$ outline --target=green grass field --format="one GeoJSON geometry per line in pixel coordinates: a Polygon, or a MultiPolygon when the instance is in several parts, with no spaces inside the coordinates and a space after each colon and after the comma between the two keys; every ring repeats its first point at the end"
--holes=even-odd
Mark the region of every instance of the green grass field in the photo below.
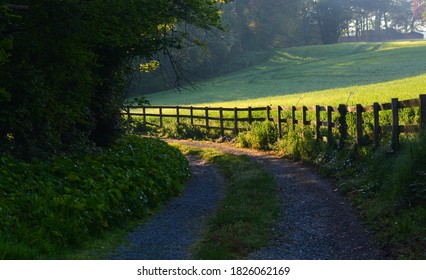
{"type": "Polygon", "coordinates": [[[350,92],[354,92],[349,101],[349,105],[359,103],[367,105],[373,102],[389,102],[391,98],[396,97],[403,99],[417,98],[419,94],[426,94],[426,41],[402,41],[379,43],[350,43],[331,45],[310,46],[282,49],[272,52],[254,52],[229,62],[229,68],[246,68],[196,84],[196,88],[185,89],[180,93],[173,91],[168,91],[147,95],[153,105],[203,105],[229,107],[264,106],[272,104],[273,106],[282,105],[331,105],[346,104],[350,92]]]}

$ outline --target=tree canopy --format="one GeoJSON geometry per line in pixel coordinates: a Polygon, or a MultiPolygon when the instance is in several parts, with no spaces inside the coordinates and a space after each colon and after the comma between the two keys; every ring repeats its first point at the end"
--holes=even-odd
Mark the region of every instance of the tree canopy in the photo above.
{"type": "Polygon", "coordinates": [[[43,152],[59,152],[77,150],[94,145],[105,145],[121,132],[120,109],[125,96],[124,91],[127,84],[127,74],[134,70],[134,56],[150,60],[158,51],[169,57],[172,49],[183,49],[187,44],[200,44],[200,41],[185,30],[185,26],[192,26],[207,30],[222,28],[220,17],[220,4],[228,1],[208,0],[95,0],[90,1],[78,0],[9,0],[0,2],[0,148],[28,158],[43,152]]]}

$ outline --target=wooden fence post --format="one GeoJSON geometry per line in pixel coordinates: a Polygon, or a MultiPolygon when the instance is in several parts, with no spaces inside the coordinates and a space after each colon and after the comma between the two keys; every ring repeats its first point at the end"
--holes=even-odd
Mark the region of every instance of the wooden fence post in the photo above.
{"type": "Polygon", "coordinates": [[[209,130],[209,109],[207,106],[205,109],[205,117],[206,125],[206,129],[209,130]]]}
{"type": "Polygon", "coordinates": [[[126,108],[127,116],[127,121],[130,122],[132,118],[131,117],[130,108],[129,104],[126,108]]]}
{"type": "Polygon", "coordinates": [[[252,122],[252,108],[250,107],[248,107],[248,115],[249,123],[251,126],[252,122]]]}
{"type": "Polygon", "coordinates": [[[302,109],[302,124],[304,127],[307,123],[307,112],[308,108],[305,106],[303,106],[302,109]]]}
{"type": "Polygon", "coordinates": [[[179,106],[176,106],[176,113],[177,123],[179,126],[180,122],[180,111],[179,106]]]}
{"type": "Polygon", "coordinates": [[[194,121],[193,110],[193,106],[190,106],[190,118],[191,126],[194,126],[194,121]]]}
{"type": "Polygon", "coordinates": [[[146,124],[147,122],[146,111],[146,107],[144,106],[142,107],[143,113],[143,124],[146,124]]]}
{"type": "Polygon", "coordinates": [[[398,98],[393,98],[392,101],[392,148],[393,150],[397,150],[399,147],[399,136],[400,132],[399,127],[399,110],[398,102],[399,104],[398,98]]]}
{"type": "Polygon", "coordinates": [[[316,140],[319,141],[321,136],[320,135],[321,120],[320,117],[320,106],[318,105],[315,106],[316,123],[316,140]]]}
{"type": "Polygon", "coordinates": [[[266,121],[270,121],[271,117],[271,108],[272,107],[268,106],[266,108],[266,121]]]}
{"type": "Polygon", "coordinates": [[[291,109],[292,113],[292,129],[295,130],[296,126],[296,107],[294,106],[292,106],[292,111],[291,109]]]}
{"type": "Polygon", "coordinates": [[[374,144],[376,148],[380,146],[380,139],[381,129],[379,119],[379,115],[380,107],[379,103],[375,102],[373,105],[374,124],[374,144]]]}
{"type": "Polygon", "coordinates": [[[423,94],[419,96],[420,102],[420,124],[421,130],[426,130],[426,94],[423,94]]]}
{"type": "Polygon", "coordinates": [[[363,111],[363,107],[361,104],[357,104],[356,107],[356,143],[358,147],[361,147],[363,143],[362,144],[363,130],[363,119],[362,115],[363,111]]]}
{"type": "Polygon", "coordinates": [[[330,145],[333,141],[332,140],[333,136],[332,129],[333,128],[332,124],[332,117],[333,107],[329,106],[327,106],[327,121],[328,125],[327,130],[327,141],[330,145]]]}
{"type": "Polygon", "coordinates": [[[282,121],[281,117],[282,107],[280,106],[278,106],[277,120],[278,126],[278,137],[281,138],[282,138],[282,121]]]}
{"type": "Polygon", "coordinates": [[[238,110],[235,106],[234,111],[234,135],[238,135],[238,110]]]}
{"type": "Polygon", "coordinates": [[[345,104],[341,104],[338,106],[339,116],[339,132],[340,136],[339,143],[339,148],[342,149],[345,145],[346,140],[348,136],[347,114],[348,112],[347,106],[345,104]]]}
{"type": "Polygon", "coordinates": [[[160,122],[160,128],[163,128],[163,116],[162,107],[159,107],[160,122]]]}
{"type": "Polygon", "coordinates": [[[223,110],[222,106],[219,110],[220,118],[220,125],[221,135],[223,138],[224,134],[224,130],[223,115],[223,110]]]}

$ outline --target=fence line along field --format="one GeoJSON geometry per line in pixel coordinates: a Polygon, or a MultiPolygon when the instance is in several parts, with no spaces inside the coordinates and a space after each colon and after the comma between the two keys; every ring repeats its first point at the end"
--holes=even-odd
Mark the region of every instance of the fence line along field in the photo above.
{"type": "Polygon", "coordinates": [[[363,136],[369,133],[376,146],[380,145],[382,135],[391,134],[392,148],[397,148],[399,144],[399,137],[401,133],[414,133],[419,132],[421,127],[426,127],[426,95],[420,95],[419,98],[401,101],[394,97],[390,103],[380,104],[376,102],[372,105],[364,106],[360,104],[353,106],[342,105],[336,106],[283,106],[273,107],[269,106],[261,107],[234,108],[179,106],[126,106],[123,110],[128,122],[132,122],[137,118],[142,119],[142,123],[162,128],[167,123],[174,122],[178,124],[184,123],[189,125],[203,128],[209,130],[219,130],[222,136],[228,131],[235,135],[247,129],[255,121],[273,121],[277,126],[279,137],[285,137],[285,127],[295,130],[297,125],[304,127],[309,126],[315,128],[315,139],[330,142],[334,139],[345,140],[346,136],[353,135],[358,146],[362,146],[365,141],[363,136]]]}

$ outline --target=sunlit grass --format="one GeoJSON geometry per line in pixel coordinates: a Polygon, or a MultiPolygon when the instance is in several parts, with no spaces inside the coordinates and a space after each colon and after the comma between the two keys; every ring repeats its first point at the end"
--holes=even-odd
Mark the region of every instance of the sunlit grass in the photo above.
{"type": "Polygon", "coordinates": [[[340,104],[346,104],[350,105],[359,104],[368,105],[374,102],[385,103],[396,97],[402,100],[416,98],[421,94],[426,94],[426,73],[420,76],[371,85],[357,86],[302,93],[279,96],[273,96],[251,99],[224,102],[206,103],[200,104],[201,106],[224,107],[230,107],[263,106],[270,105],[274,106],[283,105],[281,106],[304,105],[309,106],[318,104],[336,106],[340,104]],[[354,93],[349,98],[350,92],[354,93]]]}
{"type": "MultiPolygon", "coordinates": [[[[251,66],[235,72],[198,83],[196,88],[184,90],[179,94],[173,91],[163,92],[147,96],[153,105],[202,105],[230,107],[237,107],[275,105],[295,105],[299,100],[299,105],[334,105],[346,103],[350,92],[355,92],[349,101],[350,105],[355,103],[368,104],[375,102],[387,102],[394,97],[405,99],[415,98],[420,94],[426,93],[426,41],[400,41],[381,43],[362,43],[340,44],[328,46],[311,46],[282,49],[275,52],[259,54],[254,52],[253,57],[244,56],[244,60],[250,60],[251,66]]],[[[237,58],[229,64],[244,64],[237,58]]]]}

